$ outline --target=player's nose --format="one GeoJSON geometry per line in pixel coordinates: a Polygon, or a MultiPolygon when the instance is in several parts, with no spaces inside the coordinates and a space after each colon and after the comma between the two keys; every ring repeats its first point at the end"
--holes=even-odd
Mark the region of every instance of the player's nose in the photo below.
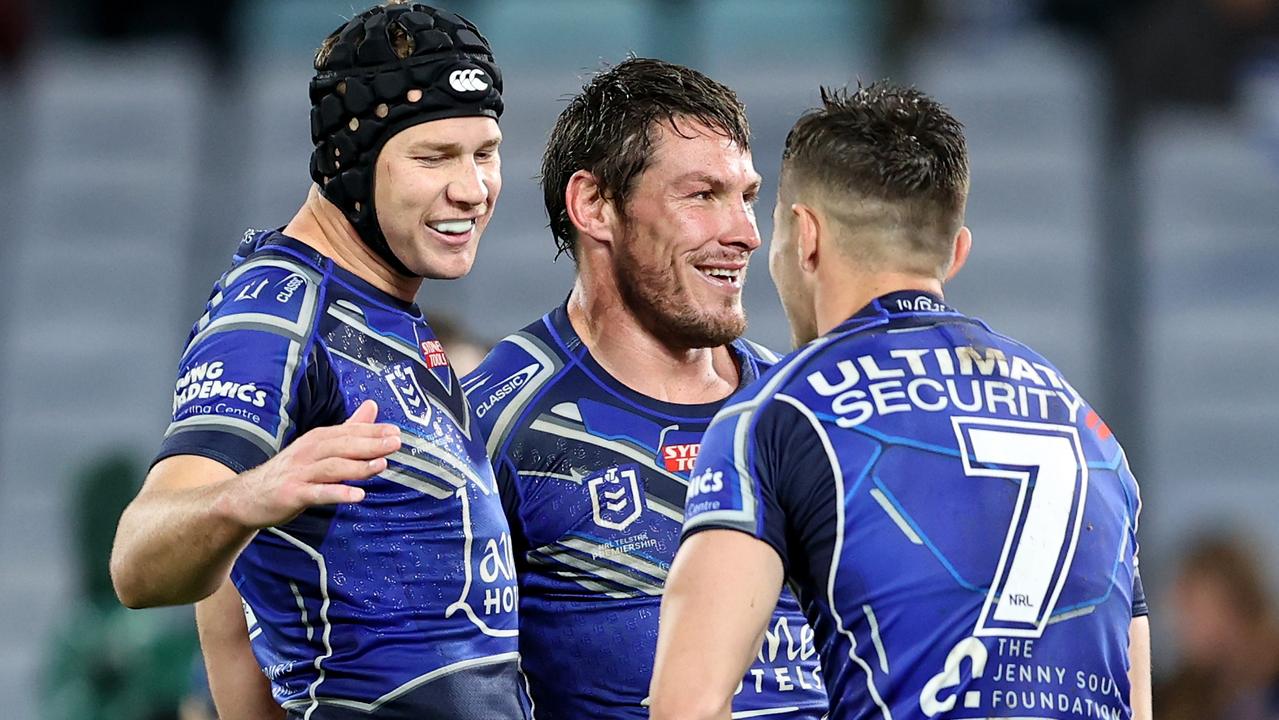
{"type": "Polygon", "coordinates": [[[733,203],[727,210],[729,215],[727,230],[722,237],[721,243],[731,245],[751,253],[759,248],[762,244],[754,211],[753,203],[744,199],[737,203],[733,203]]]}
{"type": "Polygon", "coordinates": [[[482,170],[476,163],[463,163],[460,169],[450,181],[447,187],[447,196],[450,201],[461,205],[474,206],[484,203],[489,198],[489,189],[482,170]]]}

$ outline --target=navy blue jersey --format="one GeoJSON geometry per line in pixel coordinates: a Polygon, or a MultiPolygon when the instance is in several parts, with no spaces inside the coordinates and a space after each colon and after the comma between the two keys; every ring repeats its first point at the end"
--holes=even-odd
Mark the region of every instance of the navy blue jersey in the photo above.
{"type": "Polygon", "coordinates": [[[721,411],[707,434],[689,489],[684,536],[713,527],[747,532],[776,548],[816,634],[831,700],[831,718],[1053,718],[1085,720],[1129,718],[1128,641],[1131,618],[1147,611],[1137,572],[1138,490],[1119,445],[1096,414],[1052,365],[1034,351],[949,308],[936,297],[912,291],[882,297],[825,336],[787,357],[721,411]]]}
{"type": "MultiPolygon", "coordinates": [[[[648,718],[646,701],[656,647],[661,592],[678,543],[688,476],[711,418],[723,403],[687,405],[662,402],[634,392],[611,377],[589,354],[561,307],[501,342],[464,382],[484,432],[516,544],[516,558],[520,573],[521,652],[538,719],[648,718]]],[[[745,677],[733,705],[745,717],[818,718],[828,709],[812,634],[789,593],[779,605],[758,659],[745,677]]],[[[744,386],[776,357],[747,341],[731,344],[744,386]]]]}
{"type": "Polygon", "coordinates": [[[255,657],[272,683],[275,699],[293,714],[313,720],[332,718],[526,718],[517,648],[516,584],[508,530],[495,482],[473,414],[439,344],[417,308],[381,292],[295,240],[273,232],[245,239],[249,253],[218,281],[205,313],[194,327],[182,359],[174,395],[173,418],[158,456],[197,455],[211,458],[240,473],[261,464],[311,428],[339,424],[366,399],[378,401],[379,420],[401,426],[402,448],[388,458],[388,470],[359,484],[367,493],[361,504],[312,508],[287,524],[260,531],[236,561],[231,577],[244,600],[255,657]]]}

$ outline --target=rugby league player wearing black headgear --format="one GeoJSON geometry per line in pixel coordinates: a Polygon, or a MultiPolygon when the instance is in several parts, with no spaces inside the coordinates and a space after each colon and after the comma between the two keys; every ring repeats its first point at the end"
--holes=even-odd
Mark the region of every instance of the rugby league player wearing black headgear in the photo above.
{"type": "Polygon", "coordinates": [[[467,274],[500,190],[501,78],[487,42],[466,19],[422,4],[393,3],[368,9],[334,32],[320,48],[311,87],[314,185],[298,214],[281,230],[247,235],[235,264],[218,282],[180,360],[171,423],[143,488],[121,518],[110,567],[117,593],[130,608],[195,602],[221,717],[471,719],[527,718],[528,709],[518,670],[515,584],[508,532],[490,466],[470,409],[435,335],[413,301],[424,277],[451,279],[467,274]]]}

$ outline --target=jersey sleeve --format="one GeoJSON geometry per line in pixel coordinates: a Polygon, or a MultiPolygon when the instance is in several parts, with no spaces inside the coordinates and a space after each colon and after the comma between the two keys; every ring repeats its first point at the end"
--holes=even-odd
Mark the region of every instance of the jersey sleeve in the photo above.
{"type": "Polygon", "coordinates": [[[1139,571],[1135,571],[1134,576],[1133,601],[1132,615],[1134,617],[1149,616],[1149,610],[1143,585],[1139,571]]]}
{"type": "Polygon", "coordinates": [[[746,533],[768,544],[776,550],[785,565],[788,557],[786,523],[779,500],[775,469],[779,459],[775,457],[778,445],[774,442],[776,413],[761,410],[757,400],[725,407],[715,418],[705,433],[696,464],[688,483],[682,539],[707,529],[730,529],[746,533]]]}
{"type": "Polygon", "coordinates": [[[772,546],[780,556],[788,576],[807,567],[806,555],[819,543],[814,531],[835,527],[836,519],[835,470],[814,419],[796,407],[794,398],[778,394],[768,399],[726,407],[715,419],[706,434],[688,490],[682,538],[710,528],[733,529],[749,534],[772,546]]]}
{"type": "Polygon", "coordinates": [[[1133,618],[1149,615],[1149,609],[1140,571],[1140,544],[1138,538],[1138,533],[1142,505],[1140,487],[1124,457],[1120,470],[1120,481],[1127,489],[1129,520],[1127,541],[1133,549],[1133,568],[1132,613],[1133,618]]]}
{"type": "Polygon", "coordinates": [[[321,285],[319,275],[309,268],[286,260],[267,257],[249,260],[229,273],[209,303],[207,311],[194,328],[182,358],[174,389],[172,418],[155,461],[180,454],[207,456],[239,473],[255,467],[280,451],[303,428],[315,425],[317,407],[341,418],[340,401],[330,383],[328,393],[312,357],[315,350],[313,336],[321,285]]]}

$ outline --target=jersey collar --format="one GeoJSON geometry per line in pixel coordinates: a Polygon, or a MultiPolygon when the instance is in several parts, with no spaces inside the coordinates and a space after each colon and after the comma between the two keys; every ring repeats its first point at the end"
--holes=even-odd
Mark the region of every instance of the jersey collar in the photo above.
{"type": "Polygon", "coordinates": [[[872,324],[894,323],[900,321],[929,321],[944,317],[963,316],[959,312],[944,302],[940,295],[926,291],[911,290],[891,292],[876,298],[848,319],[836,327],[832,332],[841,332],[872,324]]]}

